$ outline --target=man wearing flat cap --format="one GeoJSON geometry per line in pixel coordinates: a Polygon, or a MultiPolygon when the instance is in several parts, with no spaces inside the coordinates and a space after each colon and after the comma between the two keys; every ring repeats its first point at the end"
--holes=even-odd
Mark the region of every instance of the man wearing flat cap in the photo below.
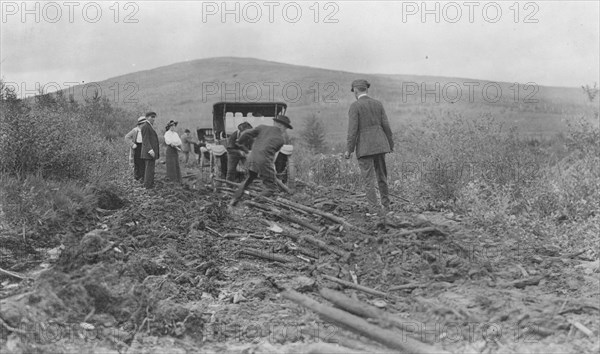
{"type": "Polygon", "coordinates": [[[146,114],[146,122],[141,127],[142,140],[141,157],[145,161],[144,180],[144,186],[148,189],[154,188],[155,162],[159,157],[159,143],[158,136],[154,128],[154,122],[157,115],[155,112],[150,112],[146,114]]]}
{"type": "Polygon", "coordinates": [[[385,216],[389,210],[390,203],[387,180],[387,170],[385,160],[385,154],[393,151],[394,145],[390,125],[383,106],[381,102],[368,96],[369,81],[362,79],[352,81],[351,90],[355,95],[356,101],[351,104],[349,111],[349,124],[348,129],[346,159],[350,158],[351,154],[355,151],[357,157],[362,176],[367,199],[369,203],[371,213],[377,213],[380,217],[378,224],[385,224],[385,216]],[[381,199],[381,205],[378,200],[375,185],[376,178],[381,199]]]}
{"type": "Polygon", "coordinates": [[[243,194],[244,191],[259,175],[266,189],[261,194],[261,196],[268,196],[277,190],[276,179],[276,172],[274,162],[276,154],[289,139],[286,132],[287,129],[293,129],[289,117],[282,115],[273,118],[274,122],[274,126],[260,125],[255,128],[246,130],[241,134],[236,143],[239,148],[247,152],[247,143],[253,138],[252,150],[248,156],[247,160],[248,172],[248,178],[243,182],[235,193],[230,205],[235,206],[243,194]]]}

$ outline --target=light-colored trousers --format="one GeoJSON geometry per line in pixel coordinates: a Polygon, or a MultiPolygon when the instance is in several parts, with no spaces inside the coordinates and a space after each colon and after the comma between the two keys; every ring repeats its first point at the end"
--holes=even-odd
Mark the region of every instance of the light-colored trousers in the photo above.
{"type": "Polygon", "coordinates": [[[375,155],[365,156],[358,158],[358,161],[361,172],[367,200],[372,207],[379,213],[383,212],[381,206],[386,209],[389,209],[390,201],[387,180],[387,170],[385,160],[385,154],[377,154],[375,155]],[[381,204],[379,204],[375,183],[376,180],[377,182],[381,199],[381,204]]]}

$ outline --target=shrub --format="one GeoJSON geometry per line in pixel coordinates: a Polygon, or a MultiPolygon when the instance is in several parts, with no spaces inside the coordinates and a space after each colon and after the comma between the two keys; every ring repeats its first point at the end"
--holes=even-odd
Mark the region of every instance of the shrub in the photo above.
{"type": "MultiPolygon", "coordinates": [[[[0,103],[2,114],[0,118],[0,152],[0,172],[23,178],[29,175],[36,175],[46,178],[63,179],[75,179],[87,182],[98,180],[99,171],[117,171],[118,161],[128,161],[122,157],[128,151],[120,138],[117,144],[111,143],[112,128],[126,124],[133,127],[133,123],[124,119],[122,123],[116,124],[117,115],[108,103],[97,98],[89,100],[83,107],[71,100],[66,100],[62,94],[36,96],[33,101],[17,100],[12,93],[1,87],[3,93],[0,103]],[[100,121],[97,116],[105,113],[109,118],[100,121]]],[[[118,111],[119,115],[124,115],[124,112],[118,111]]]]}
{"type": "Polygon", "coordinates": [[[316,114],[314,114],[305,121],[304,127],[301,132],[301,136],[303,140],[303,144],[314,154],[323,153],[327,149],[326,138],[325,140],[326,132],[323,125],[319,119],[316,114]]]}
{"type": "Polygon", "coordinates": [[[563,216],[573,220],[587,219],[591,216],[600,214],[600,129],[582,119],[574,124],[569,124],[569,135],[567,139],[568,155],[546,173],[543,185],[547,187],[539,197],[552,200],[556,206],[552,212],[547,211],[542,215],[563,216]]]}
{"type": "MultiPolygon", "coordinates": [[[[538,233],[542,223],[553,231],[546,231],[550,234],[558,232],[557,225],[564,222],[575,224],[592,220],[600,214],[600,143],[598,139],[599,129],[585,123],[581,123],[577,126],[571,126],[567,139],[568,145],[567,156],[552,164],[554,157],[548,159],[536,172],[535,179],[522,181],[518,180],[503,185],[486,181],[472,182],[460,191],[457,205],[470,216],[474,222],[482,226],[504,228],[513,224],[523,230],[538,233]]],[[[543,152],[538,155],[544,156],[543,152]]]]}
{"type": "MultiPolygon", "coordinates": [[[[514,129],[507,130],[490,115],[484,114],[478,119],[466,119],[456,113],[448,113],[444,116],[430,114],[423,120],[421,125],[400,131],[396,136],[398,154],[394,158],[399,160],[392,163],[392,166],[414,166],[418,173],[424,192],[434,199],[441,200],[452,200],[457,198],[459,191],[469,183],[482,182],[503,185],[516,182],[523,183],[536,177],[532,166],[538,166],[545,160],[536,147],[529,146],[521,140],[514,129]]],[[[393,170],[392,175],[401,176],[406,172],[393,170]]]]}
{"type": "Polygon", "coordinates": [[[80,105],[71,98],[67,99],[61,93],[37,96],[32,99],[20,100],[0,83],[0,190],[2,201],[0,213],[10,225],[28,230],[43,244],[51,244],[57,241],[55,236],[70,230],[80,232],[86,229],[88,223],[95,224],[95,210],[98,205],[98,195],[108,195],[102,191],[109,189],[118,192],[118,185],[130,176],[131,171],[128,165],[128,148],[122,138],[112,142],[110,133],[113,128],[126,125],[130,128],[134,123],[133,119],[122,119],[125,115],[132,116],[123,111],[114,109],[97,97],[80,105]]]}
{"type": "Polygon", "coordinates": [[[360,171],[357,163],[355,159],[347,160],[340,154],[335,155],[315,154],[304,146],[296,147],[293,155],[294,163],[296,167],[296,177],[302,180],[326,186],[342,186],[345,188],[352,188],[360,185],[360,171]]]}
{"type": "Polygon", "coordinates": [[[104,154],[110,149],[106,141],[101,137],[76,114],[55,112],[47,109],[39,109],[37,107],[20,116],[7,117],[0,122],[4,135],[0,147],[5,153],[0,158],[3,172],[23,177],[32,174],[48,178],[69,179],[87,179],[90,175],[89,167],[98,159],[99,155],[104,154]]]}

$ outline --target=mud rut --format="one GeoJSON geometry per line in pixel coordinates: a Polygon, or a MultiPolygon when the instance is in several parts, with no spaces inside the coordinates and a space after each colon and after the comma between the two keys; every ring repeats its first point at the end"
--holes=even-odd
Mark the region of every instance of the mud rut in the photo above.
{"type": "Polygon", "coordinates": [[[394,205],[387,231],[377,230],[364,211],[364,196],[338,189],[301,185],[293,196],[280,195],[278,200],[248,199],[234,210],[226,208],[231,189],[224,185],[218,192],[187,179],[183,188],[159,182],[154,192],[135,187],[124,199],[128,202],[114,210],[99,209],[103,215],[91,232],[74,233],[64,241],[64,247],[49,250],[41,263],[18,278],[1,274],[1,352],[177,353],[182,352],[297,353],[397,352],[403,349],[415,352],[492,353],[567,353],[598,352],[598,269],[590,267],[590,252],[556,249],[539,240],[511,239],[510,235],[498,238],[464,226],[458,215],[438,213],[403,214],[400,202],[394,205]],[[289,206],[288,200],[344,219],[345,227],[326,217],[289,206]],[[305,304],[313,299],[326,311],[342,308],[342,317],[313,311],[305,304]]]}

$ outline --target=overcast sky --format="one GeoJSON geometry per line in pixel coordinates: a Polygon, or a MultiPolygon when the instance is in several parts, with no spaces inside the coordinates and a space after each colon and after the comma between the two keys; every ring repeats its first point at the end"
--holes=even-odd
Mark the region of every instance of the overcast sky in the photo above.
{"type": "Polygon", "coordinates": [[[362,73],[411,74],[470,78],[558,86],[577,86],[598,81],[600,61],[599,1],[552,1],[520,2],[514,7],[514,1],[480,2],[427,2],[428,16],[422,17],[425,11],[420,1],[365,1],[311,2],[229,2],[226,7],[233,11],[225,16],[221,2],[168,1],[106,2],[39,2],[29,2],[24,10],[21,1],[3,1],[1,29],[1,76],[6,82],[26,82],[28,88],[35,83],[97,81],[132,72],[189,60],[221,56],[251,57],[287,63],[362,73]]]}

